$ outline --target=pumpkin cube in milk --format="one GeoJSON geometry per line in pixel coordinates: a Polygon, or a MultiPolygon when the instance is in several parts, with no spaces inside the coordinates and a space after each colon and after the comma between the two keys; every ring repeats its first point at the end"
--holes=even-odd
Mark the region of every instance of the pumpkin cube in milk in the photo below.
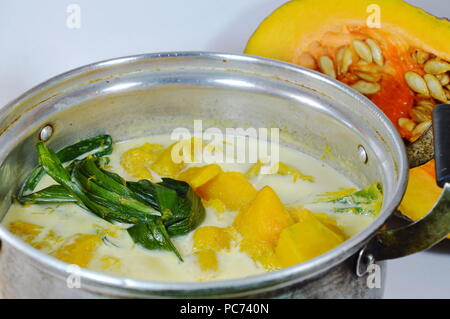
{"type": "Polygon", "coordinates": [[[192,139],[185,140],[178,142],[174,143],[164,150],[161,155],[157,158],[151,166],[151,169],[161,176],[164,177],[176,178],[176,177],[183,168],[187,158],[190,161],[194,161],[196,151],[201,151],[202,147],[202,140],[197,138],[190,138],[192,139]]]}
{"type": "Polygon", "coordinates": [[[74,264],[84,268],[86,268],[93,258],[96,251],[101,242],[101,240],[99,236],[92,234],[76,234],[68,244],[63,245],[54,253],[54,257],[60,260],[70,264],[74,264]]]}
{"type": "Polygon", "coordinates": [[[314,213],[307,209],[301,206],[295,207],[289,207],[288,210],[293,219],[295,223],[307,221],[312,218],[318,219],[319,221],[344,240],[346,240],[346,236],[341,228],[337,224],[335,220],[330,218],[326,213],[314,213]]]}
{"type": "Polygon", "coordinates": [[[122,154],[120,162],[125,171],[134,177],[141,179],[151,179],[152,177],[151,173],[149,170],[150,164],[158,158],[164,149],[162,145],[156,144],[144,143],[142,146],[130,149],[122,154]]]}
{"type": "Polygon", "coordinates": [[[189,185],[195,189],[205,184],[222,172],[222,170],[219,165],[215,164],[210,164],[205,166],[199,167],[191,167],[179,174],[177,179],[187,182],[189,185]]]}
{"type": "Polygon", "coordinates": [[[314,213],[314,216],[328,228],[336,234],[344,241],[348,238],[347,237],[344,232],[337,224],[335,220],[330,218],[326,213],[314,213]]]}
{"type": "Polygon", "coordinates": [[[10,232],[19,237],[24,241],[34,247],[34,248],[48,252],[52,251],[56,245],[58,245],[61,240],[61,238],[55,234],[54,230],[45,230],[43,226],[38,225],[19,220],[10,223],[8,229],[9,227],[10,232]]]}
{"type": "Polygon", "coordinates": [[[223,202],[229,210],[239,210],[245,207],[253,200],[257,193],[257,192],[253,185],[249,182],[247,180],[243,174],[238,172],[223,172],[218,175],[207,183],[197,189],[198,194],[204,199],[207,200],[217,199],[223,202]]]}
{"type": "Polygon", "coordinates": [[[264,267],[273,267],[273,263],[272,256],[277,244],[281,231],[293,223],[291,217],[273,189],[268,186],[264,186],[257,194],[255,198],[247,208],[241,210],[235,219],[233,225],[242,236],[241,246],[241,250],[247,253],[254,259],[262,263],[264,267]]]}
{"type": "Polygon", "coordinates": [[[308,215],[305,214],[301,220],[293,225],[288,227],[282,231],[276,248],[276,257],[281,267],[288,267],[303,262],[318,256],[332,249],[342,243],[344,240],[341,236],[333,231],[312,214],[308,215]]]}
{"type": "Polygon", "coordinates": [[[194,241],[194,249],[200,250],[207,249],[211,249],[217,251],[225,249],[229,249],[230,245],[231,238],[232,238],[229,232],[226,228],[222,228],[214,226],[204,226],[197,229],[193,235],[194,241]]]}
{"type": "Polygon", "coordinates": [[[193,235],[194,243],[194,249],[201,269],[205,271],[209,270],[218,271],[218,262],[216,252],[226,249],[228,250],[230,247],[230,242],[232,237],[227,229],[214,226],[205,226],[197,229],[193,235]]]}
{"type": "Polygon", "coordinates": [[[37,225],[22,221],[15,221],[10,223],[9,227],[9,231],[15,235],[23,239],[25,242],[30,243],[42,232],[43,228],[42,226],[37,225]]]}
{"type": "Polygon", "coordinates": [[[184,165],[183,161],[176,163],[172,158],[172,148],[178,143],[174,143],[163,151],[161,155],[157,158],[153,164],[149,167],[158,174],[163,177],[174,177],[183,169],[184,165]]]}
{"type": "Polygon", "coordinates": [[[205,250],[201,250],[194,252],[194,253],[197,258],[197,261],[202,271],[210,271],[217,272],[219,268],[219,264],[216,253],[214,250],[208,249],[203,249],[205,250]]]}

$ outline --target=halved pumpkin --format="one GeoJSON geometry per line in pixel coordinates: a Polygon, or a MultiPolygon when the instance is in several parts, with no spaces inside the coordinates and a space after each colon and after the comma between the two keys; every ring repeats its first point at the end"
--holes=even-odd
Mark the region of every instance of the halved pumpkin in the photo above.
{"type": "MultiPolygon", "coordinates": [[[[407,141],[415,141],[431,124],[431,113],[435,105],[449,102],[450,96],[450,22],[445,19],[439,19],[401,0],[295,0],[284,4],[264,20],[249,40],[244,53],[282,60],[320,71],[347,84],[365,95],[384,111],[407,141]]],[[[400,207],[401,211],[409,217],[415,220],[425,215],[428,211],[429,205],[424,205],[417,193],[435,198],[438,191],[434,178],[423,178],[428,175],[430,165],[411,170],[408,191],[400,207]],[[417,180],[421,181],[419,189],[417,184],[417,180]]]]}

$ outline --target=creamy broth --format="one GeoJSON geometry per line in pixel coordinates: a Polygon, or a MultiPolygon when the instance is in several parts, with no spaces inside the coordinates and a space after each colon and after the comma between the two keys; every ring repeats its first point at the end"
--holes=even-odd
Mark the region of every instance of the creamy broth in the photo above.
{"type": "MultiPolygon", "coordinates": [[[[47,253],[52,254],[59,245],[75,234],[103,234],[103,240],[86,268],[111,274],[140,279],[159,281],[193,281],[220,280],[255,275],[267,271],[240,249],[238,240],[233,241],[230,249],[217,252],[219,267],[215,272],[201,271],[193,250],[193,231],[186,235],[171,238],[185,261],[181,263],[172,252],[148,250],[136,245],[121,225],[114,225],[97,217],[74,204],[36,204],[24,206],[18,203],[14,203],[2,223],[7,229],[14,221],[22,221],[43,227],[36,240],[46,240],[49,244],[39,248],[47,253]]],[[[341,188],[357,188],[354,184],[332,168],[321,162],[296,150],[280,146],[280,161],[298,168],[306,174],[314,176],[314,183],[299,179],[294,182],[291,176],[269,175],[260,175],[250,180],[257,190],[267,185],[271,187],[286,206],[303,206],[314,212],[325,212],[332,218],[348,237],[354,236],[370,224],[373,218],[349,213],[333,213],[330,206],[314,204],[319,194],[336,191],[341,188]]],[[[128,180],[138,180],[127,173],[120,164],[120,159],[123,153],[131,148],[139,146],[146,142],[161,144],[167,146],[171,144],[170,136],[154,136],[115,144],[113,153],[110,157],[110,169],[128,180]]],[[[209,225],[223,227],[230,227],[238,211],[216,212],[214,208],[206,206],[206,217],[201,226],[209,225]]],[[[224,171],[246,172],[252,164],[219,164],[224,171]]],[[[37,188],[41,189],[55,182],[46,175],[37,188]]],[[[197,164],[185,164],[187,168],[197,164]]]]}

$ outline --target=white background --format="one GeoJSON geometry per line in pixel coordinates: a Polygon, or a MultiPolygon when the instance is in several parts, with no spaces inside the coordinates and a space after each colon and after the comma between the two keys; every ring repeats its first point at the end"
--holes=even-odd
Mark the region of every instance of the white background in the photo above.
{"type": "MultiPolygon", "coordinates": [[[[0,0],[0,107],[33,86],[57,74],[82,65],[100,60],[126,55],[164,51],[203,50],[239,53],[243,51],[247,40],[262,19],[286,1],[280,0],[132,0],[125,1],[87,0],[58,1],[54,0],[27,1],[21,0],[0,0]],[[81,9],[81,29],[70,29],[66,27],[67,7],[70,3],[78,4],[81,9]]],[[[450,298],[450,239],[431,251],[389,262],[385,292],[386,298],[450,298]]],[[[447,0],[410,0],[409,2],[439,16],[450,17],[450,7],[447,0]]]]}

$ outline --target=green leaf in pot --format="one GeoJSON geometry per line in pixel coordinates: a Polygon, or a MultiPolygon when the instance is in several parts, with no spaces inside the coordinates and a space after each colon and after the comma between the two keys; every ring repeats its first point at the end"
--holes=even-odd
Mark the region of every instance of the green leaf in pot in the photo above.
{"type": "Polygon", "coordinates": [[[89,197],[81,188],[77,183],[72,180],[70,174],[63,166],[57,155],[50,149],[46,147],[44,143],[41,142],[37,143],[37,148],[39,161],[46,173],[62,186],[63,186],[70,195],[76,199],[78,204],[99,217],[111,222],[112,221],[116,221],[128,223],[137,223],[139,220],[135,218],[130,218],[108,208],[98,204],[89,197]]]}
{"type": "Polygon", "coordinates": [[[76,203],[77,201],[66,189],[66,188],[60,185],[52,185],[48,187],[37,192],[20,197],[19,199],[22,204],[29,203],[29,204],[46,203],[64,203],[71,202],[76,203]]]}
{"type": "Polygon", "coordinates": [[[160,216],[160,213],[148,205],[146,205],[141,202],[134,199],[133,197],[121,194],[107,189],[97,184],[98,180],[96,175],[84,175],[81,170],[84,161],[75,167],[73,175],[74,179],[81,187],[92,201],[116,211],[133,219],[135,218],[142,222],[146,222],[154,219],[154,216],[160,216]]]}
{"type": "MultiPolygon", "coordinates": [[[[382,189],[380,183],[374,183],[360,190],[354,191],[348,194],[341,196],[335,196],[328,194],[323,194],[328,198],[323,198],[317,202],[328,202],[332,203],[337,204],[332,210],[337,213],[341,213],[350,212],[359,215],[369,215],[376,216],[380,212],[382,204],[383,198],[382,189]]],[[[334,193],[339,195],[339,192],[334,193]]]]}
{"type": "Polygon", "coordinates": [[[202,223],[205,217],[205,209],[200,198],[188,184],[184,182],[166,178],[164,178],[162,183],[160,184],[178,191],[179,198],[178,205],[172,210],[173,214],[171,217],[164,222],[167,227],[168,232],[173,236],[178,235],[183,235],[196,228],[202,223]]]}
{"type": "Polygon", "coordinates": [[[140,201],[140,197],[138,196],[131,190],[126,186],[126,182],[118,175],[111,172],[110,171],[108,175],[106,170],[102,169],[98,166],[98,160],[92,157],[88,157],[80,162],[76,167],[79,172],[88,178],[94,183],[99,186],[107,190],[115,193],[119,195],[125,196],[140,201]],[[118,176],[113,178],[112,176],[118,176]]]}
{"type": "MultiPolygon", "coordinates": [[[[72,145],[66,147],[56,153],[59,160],[63,163],[69,162],[81,157],[84,157],[90,154],[95,157],[100,157],[111,154],[112,150],[112,139],[110,135],[100,135],[95,137],[86,139],[72,145]]],[[[20,198],[33,192],[40,181],[45,174],[45,171],[41,165],[35,167],[27,177],[19,192],[19,201],[20,198]]]]}
{"type": "Polygon", "coordinates": [[[20,197],[22,203],[76,203],[85,209],[110,222],[118,222],[134,224],[128,231],[133,240],[138,244],[148,249],[162,249],[174,252],[181,261],[180,255],[171,241],[169,236],[182,235],[188,233],[198,226],[203,220],[205,216],[205,210],[200,199],[187,183],[171,179],[163,179],[163,182],[156,184],[146,180],[141,180],[137,182],[127,182],[121,177],[100,167],[107,158],[95,158],[90,156],[81,160],[74,160],[69,166],[65,168],[58,156],[42,142],[37,144],[40,165],[44,171],[60,185],[53,185],[37,192],[20,197]]]}
{"type": "MultiPolygon", "coordinates": [[[[158,195],[156,190],[157,184],[152,183],[147,180],[140,180],[136,182],[127,181],[126,183],[127,187],[133,191],[145,202],[151,206],[161,212],[160,204],[158,200],[158,195]]],[[[167,191],[171,193],[176,195],[176,193],[168,189],[167,191]]]]}
{"type": "Polygon", "coordinates": [[[110,177],[110,178],[123,185],[126,185],[127,182],[119,175],[113,172],[109,171],[106,170],[100,167],[100,170],[106,175],[110,177]]]}
{"type": "Polygon", "coordinates": [[[144,200],[162,213],[162,219],[167,229],[168,233],[172,236],[187,234],[201,224],[205,217],[205,210],[200,198],[186,182],[176,180],[164,177],[162,183],[154,184],[146,180],[141,180],[137,182],[127,182],[127,186],[138,194],[144,200]]]}
{"type": "MultiPolygon", "coordinates": [[[[56,203],[65,203],[72,202],[77,203],[77,200],[61,185],[57,185],[55,184],[36,192],[25,195],[19,196],[18,199],[21,204],[25,204],[56,203]]],[[[66,169],[71,176],[75,166],[78,161],[76,160],[66,167],[66,169]]]]}
{"type": "Polygon", "coordinates": [[[145,223],[140,223],[133,226],[127,230],[130,236],[133,240],[136,243],[147,249],[153,250],[158,249],[165,250],[173,252],[181,262],[183,259],[178,251],[170,239],[170,236],[161,220],[162,219],[157,219],[153,222],[145,223]]]}

